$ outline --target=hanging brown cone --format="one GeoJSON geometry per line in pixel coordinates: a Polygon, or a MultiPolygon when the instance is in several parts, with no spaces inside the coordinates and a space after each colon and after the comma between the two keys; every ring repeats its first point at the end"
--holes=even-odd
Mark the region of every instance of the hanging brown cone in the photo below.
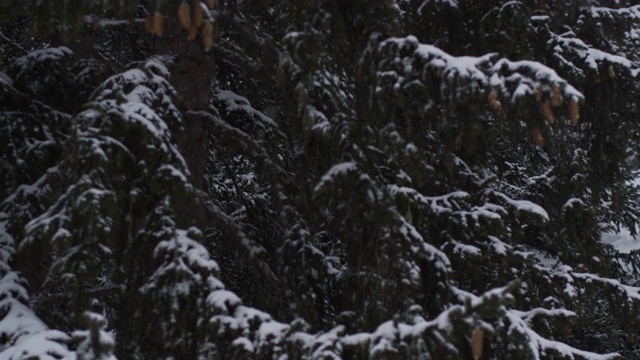
{"type": "Polygon", "coordinates": [[[544,103],[542,107],[543,115],[545,119],[549,124],[553,124],[555,119],[553,113],[551,103],[547,101],[547,102],[544,103]]]}
{"type": "Polygon", "coordinates": [[[191,11],[189,4],[185,2],[181,3],[178,9],[178,17],[180,24],[183,28],[183,29],[188,30],[191,28],[191,11]]]}
{"type": "Polygon", "coordinates": [[[541,101],[541,100],[543,96],[543,92],[541,87],[540,84],[537,84],[534,91],[535,97],[537,101],[541,101]]]}
{"type": "Polygon", "coordinates": [[[574,98],[572,97],[570,101],[569,100],[568,109],[569,117],[573,126],[574,126],[578,125],[580,116],[579,111],[579,106],[578,101],[574,98]]]}
{"type": "Polygon", "coordinates": [[[489,93],[488,97],[488,101],[489,105],[493,110],[501,112],[503,109],[501,102],[498,99],[498,94],[496,90],[494,90],[489,93]]]}
{"type": "Polygon", "coordinates": [[[61,35],[60,38],[62,43],[64,44],[68,44],[71,40],[71,35],[69,31],[65,30],[64,30],[61,35]]]}
{"type": "Polygon", "coordinates": [[[87,24],[93,29],[96,29],[96,25],[97,21],[93,20],[94,19],[88,21],[85,19],[81,17],[82,18],[78,18],[74,25],[74,32],[80,32],[83,27],[87,24]]]}
{"type": "Polygon", "coordinates": [[[461,150],[464,143],[464,140],[465,136],[464,131],[460,131],[454,142],[454,149],[455,151],[459,151],[461,150]]]}
{"type": "Polygon", "coordinates": [[[613,66],[610,65],[607,69],[607,73],[610,79],[615,79],[616,77],[616,73],[613,67],[613,66]]]}
{"type": "Polygon", "coordinates": [[[145,31],[148,33],[153,34],[153,17],[150,15],[149,15],[145,18],[144,27],[145,31]]]}
{"type": "Polygon", "coordinates": [[[198,32],[198,27],[193,23],[191,23],[191,25],[188,31],[187,39],[188,41],[192,41],[196,39],[198,32]]]}
{"type": "Polygon", "coordinates": [[[560,88],[557,84],[554,84],[551,89],[551,104],[555,107],[561,105],[562,101],[561,89],[560,88]]]}
{"type": "Polygon", "coordinates": [[[215,7],[216,1],[217,0],[206,0],[206,3],[209,9],[213,9],[215,7]]]}
{"type": "Polygon", "coordinates": [[[478,360],[483,356],[484,330],[480,327],[478,327],[473,330],[471,341],[471,347],[473,358],[474,360],[478,360]]]}
{"type": "Polygon", "coordinates": [[[455,163],[453,153],[449,152],[444,153],[443,162],[445,168],[450,174],[454,172],[455,168],[455,163]]]}
{"type": "Polygon", "coordinates": [[[203,20],[203,14],[202,7],[200,3],[200,0],[196,0],[193,7],[192,14],[192,20],[199,28],[202,24],[203,20]]]}
{"type": "Polygon", "coordinates": [[[153,16],[152,29],[152,33],[158,37],[163,37],[164,33],[164,16],[160,12],[156,12],[153,16]]]}
{"type": "Polygon", "coordinates": [[[202,38],[204,51],[208,53],[211,49],[213,44],[213,25],[210,21],[206,21],[204,24],[202,31],[202,35],[203,39],[202,38]]]}
{"type": "Polygon", "coordinates": [[[533,129],[531,133],[532,138],[536,146],[540,147],[538,148],[543,148],[545,144],[540,129],[536,127],[536,128],[533,129]]]}

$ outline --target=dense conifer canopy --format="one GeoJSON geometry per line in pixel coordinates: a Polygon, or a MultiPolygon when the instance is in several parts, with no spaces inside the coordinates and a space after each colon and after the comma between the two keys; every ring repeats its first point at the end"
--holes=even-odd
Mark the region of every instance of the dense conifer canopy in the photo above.
{"type": "Polygon", "coordinates": [[[640,244],[634,243],[640,217],[640,6],[629,0],[528,1],[424,0],[287,1],[283,0],[157,1],[5,1],[0,4],[0,359],[640,359],[640,244]]]}

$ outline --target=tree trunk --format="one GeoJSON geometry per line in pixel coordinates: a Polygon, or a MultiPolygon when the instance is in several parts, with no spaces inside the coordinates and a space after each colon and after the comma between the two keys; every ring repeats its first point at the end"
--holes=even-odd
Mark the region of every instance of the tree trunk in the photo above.
{"type": "Polygon", "coordinates": [[[156,42],[156,54],[173,56],[173,63],[171,67],[171,82],[178,94],[178,105],[184,114],[184,132],[180,137],[178,141],[181,153],[185,159],[191,173],[193,183],[197,188],[202,189],[205,169],[208,134],[208,129],[201,117],[195,117],[187,116],[187,111],[208,111],[211,86],[214,73],[213,55],[204,51],[200,36],[192,42],[187,41],[187,35],[173,19],[167,19],[164,38],[158,38],[156,42]]]}
{"type": "MultiPolygon", "coordinates": [[[[155,48],[155,54],[173,57],[173,62],[170,66],[171,76],[170,82],[178,93],[178,105],[184,115],[184,131],[178,139],[178,145],[191,173],[193,183],[198,189],[203,189],[208,130],[202,117],[191,117],[186,115],[188,111],[208,111],[211,86],[214,73],[213,53],[206,53],[203,48],[202,39],[200,33],[194,41],[187,41],[187,33],[183,31],[174,18],[166,17],[164,36],[156,39],[155,48]]],[[[63,45],[70,48],[78,58],[91,58],[95,56],[93,45],[94,41],[92,34],[83,34],[81,38],[71,42],[65,43],[57,34],[52,37],[51,46],[58,46],[63,45]]]]}

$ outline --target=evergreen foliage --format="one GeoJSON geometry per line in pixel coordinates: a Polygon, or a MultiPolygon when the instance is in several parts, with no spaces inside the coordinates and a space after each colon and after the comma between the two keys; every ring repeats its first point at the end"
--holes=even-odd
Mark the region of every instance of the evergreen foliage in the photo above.
{"type": "Polygon", "coordinates": [[[471,0],[375,1],[107,1],[82,3],[4,0],[0,8],[0,359],[113,359],[117,358],[254,359],[632,359],[640,356],[640,250],[627,250],[607,244],[604,235],[626,231],[635,236],[640,216],[638,101],[640,6],[627,1],[475,1],[471,0]]]}

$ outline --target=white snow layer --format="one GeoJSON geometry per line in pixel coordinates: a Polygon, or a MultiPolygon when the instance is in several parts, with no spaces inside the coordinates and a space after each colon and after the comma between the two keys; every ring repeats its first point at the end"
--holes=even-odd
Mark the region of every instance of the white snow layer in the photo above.
{"type": "MultiPolygon", "coordinates": [[[[458,92],[475,93],[482,93],[492,89],[498,90],[502,96],[511,98],[512,103],[522,96],[532,96],[540,86],[545,88],[549,85],[541,86],[543,83],[556,85],[561,89],[563,98],[581,100],[585,97],[575,88],[569,84],[552,69],[538,62],[532,61],[513,61],[503,58],[497,58],[497,54],[493,53],[477,57],[467,56],[453,56],[434,46],[420,43],[413,35],[405,38],[391,38],[382,42],[380,46],[380,50],[392,42],[399,48],[415,47],[415,57],[425,59],[428,68],[437,73],[442,79],[440,91],[444,94],[452,90],[448,88],[448,82],[455,81],[458,92]]],[[[405,71],[411,71],[412,64],[407,61],[405,71]]],[[[605,56],[602,54],[593,52],[592,56],[605,56]]],[[[423,69],[412,69],[420,72],[423,69]]]]}
{"type": "Polygon", "coordinates": [[[632,236],[629,230],[624,228],[617,232],[606,232],[602,234],[602,242],[606,244],[612,245],[618,252],[623,253],[629,253],[636,250],[640,250],[640,239],[637,238],[637,236],[632,236]]]}

